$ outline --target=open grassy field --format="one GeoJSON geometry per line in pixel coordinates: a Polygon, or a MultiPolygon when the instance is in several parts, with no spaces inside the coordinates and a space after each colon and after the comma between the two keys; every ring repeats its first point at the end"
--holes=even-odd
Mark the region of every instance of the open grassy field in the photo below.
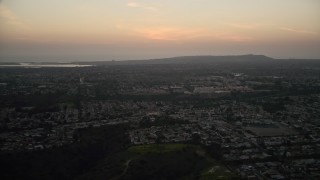
{"type": "Polygon", "coordinates": [[[189,149],[193,149],[198,148],[197,146],[184,144],[154,144],[150,145],[145,145],[133,146],[129,148],[128,149],[129,152],[132,152],[140,154],[149,153],[168,153],[176,151],[180,151],[187,148],[189,149]]]}
{"type": "Polygon", "coordinates": [[[202,147],[196,145],[184,144],[155,144],[153,145],[147,145],[131,146],[125,151],[120,152],[113,156],[103,160],[99,165],[94,168],[88,173],[80,177],[79,179],[114,179],[112,180],[121,179],[168,179],[199,179],[203,180],[210,179],[235,179],[235,175],[231,172],[223,165],[209,156],[202,147]]]}

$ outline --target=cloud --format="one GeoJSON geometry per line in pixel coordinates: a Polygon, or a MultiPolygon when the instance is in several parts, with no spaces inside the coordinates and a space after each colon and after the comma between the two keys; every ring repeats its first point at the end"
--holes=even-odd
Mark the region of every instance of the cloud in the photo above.
{"type": "Polygon", "coordinates": [[[139,28],[135,29],[135,31],[144,37],[148,39],[156,40],[171,41],[177,41],[194,39],[198,38],[204,35],[200,30],[195,29],[191,29],[174,27],[157,27],[153,28],[139,28]]]}
{"type": "Polygon", "coordinates": [[[283,28],[280,28],[280,30],[291,32],[295,33],[306,34],[310,34],[315,35],[319,33],[313,31],[299,30],[285,27],[281,27],[283,28]]]}
{"type": "Polygon", "coordinates": [[[135,31],[145,38],[153,40],[168,41],[216,41],[237,42],[251,42],[255,39],[253,38],[248,36],[244,36],[231,33],[219,32],[213,30],[203,29],[190,28],[170,27],[160,27],[150,28],[146,27],[148,28],[139,28],[135,29],[135,31]]]}
{"type": "Polygon", "coordinates": [[[2,19],[7,23],[11,25],[15,26],[19,28],[25,28],[25,29],[27,28],[26,24],[19,20],[15,14],[7,7],[3,5],[0,5],[0,19],[2,19]]]}
{"type": "Polygon", "coordinates": [[[217,38],[224,41],[235,42],[251,42],[255,40],[255,39],[249,36],[246,36],[234,34],[228,33],[220,33],[216,35],[216,39],[217,38]]]}
{"type": "Polygon", "coordinates": [[[225,23],[225,25],[226,25],[237,28],[241,29],[245,29],[250,30],[248,29],[253,29],[257,28],[257,25],[253,24],[245,24],[231,23],[225,23]]]}
{"type": "Polygon", "coordinates": [[[128,7],[135,8],[140,8],[150,11],[157,12],[160,11],[156,8],[152,6],[145,5],[140,3],[134,2],[128,2],[127,5],[128,7]]]}

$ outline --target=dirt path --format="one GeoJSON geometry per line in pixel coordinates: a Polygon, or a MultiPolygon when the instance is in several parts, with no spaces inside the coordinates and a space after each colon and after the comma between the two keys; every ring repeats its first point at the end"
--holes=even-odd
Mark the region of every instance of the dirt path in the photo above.
{"type": "Polygon", "coordinates": [[[133,159],[130,159],[126,161],[124,170],[123,171],[121,174],[111,179],[112,180],[116,180],[120,178],[126,174],[129,167],[130,163],[132,160],[133,159]]]}

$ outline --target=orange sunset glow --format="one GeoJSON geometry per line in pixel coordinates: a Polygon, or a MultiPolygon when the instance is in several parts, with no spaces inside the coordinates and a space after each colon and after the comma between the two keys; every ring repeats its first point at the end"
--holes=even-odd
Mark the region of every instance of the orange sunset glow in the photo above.
{"type": "Polygon", "coordinates": [[[232,0],[221,1],[215,0],[114,0],[107,1],[97,0],[88,1],[80,0],[57,1],[40,0],[1,0],[0,5],[0,61],[21,60],[59,60],[73,61],[100,60],[110,60],[141,59],[187,55],[215,55],[246,54],[250,53],[266,55],[277,58],[320,58],[320,1],[316,0],[232,0]]]}

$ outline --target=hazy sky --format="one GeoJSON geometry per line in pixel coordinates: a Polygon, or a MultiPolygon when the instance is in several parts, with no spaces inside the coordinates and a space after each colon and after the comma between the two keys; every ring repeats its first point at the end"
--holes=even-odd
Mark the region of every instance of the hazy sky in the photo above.
{"type": "Polygon", "coordinates": [[[219,55],[242,54],[262,54],[277,58],[320,58],[320,0],[1,0],[0,5],[0,61],[26,60],[31,61],[47,60],[54,61],[95,60],[132,59],[166,57],[184,55],[219,55]]]}

